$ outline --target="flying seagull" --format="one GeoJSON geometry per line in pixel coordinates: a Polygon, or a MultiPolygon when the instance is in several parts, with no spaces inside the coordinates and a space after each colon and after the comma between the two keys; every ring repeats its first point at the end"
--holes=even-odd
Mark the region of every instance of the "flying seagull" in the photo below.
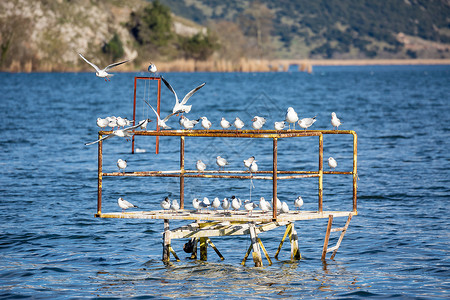
{"type": "Polygon", "coordinates": [[[93,142],[87,143],[84,144],[87,145],[91,145],[107,139],[111,138],[115,136],[122,137],[128,137],[132,136],[132,132],[131,131],[141,126],[143,124],[141,123],[137,124],[137,125],[129,127],[123,129],[115,130],[110,134],[103,137],[93,142]]]}
{"type": "Polygon", "coordinates": [[[185,96],[181,102],[179,100],[177,95],[175,91],[169,83],[162,77],[161,78],[164,83],[175,96],[176,100],[176,102],[173,108],[173,113],[189,113],[192,105],[186,105],[186,104],[188,100],[192,95],[206,84],[207,83],[204,83],[192,90],[187,94],[185,96]]]}
{"type": "Polygon", "coordinates": [[[110,79],[108,79],[114,75],[112,74],[107,73],[107,71],[114,67],[115,67],[124,63],[128,62],[130,60],[127,60],[115,63],[109,65],[105,68],[101,70],[99,67],[89,61],[80,53],[78,53],[80,57],[93,67],[96,71],[96,76],[105,79],[105,81],[110,81],[110,79]]]}

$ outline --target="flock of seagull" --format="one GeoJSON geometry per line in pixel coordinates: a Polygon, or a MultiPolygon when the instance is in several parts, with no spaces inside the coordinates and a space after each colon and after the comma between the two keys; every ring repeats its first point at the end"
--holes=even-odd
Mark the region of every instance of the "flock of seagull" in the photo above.
{"type": "MultiPolygon", "coordinates": [[[[175,104],[172,109],[172,113],[162,119],[155,109],[144,98],[143,100],[153,111],[156,116],[158,126],[163,129],[172,129],[166,123],[172,116],[181,114],[179,122],[180,126],[187,130],[192,130],[199,122],[204,129],[209,130],[212,126],[212,122],[205,116],[195,120],[190,120],[184,115],[191,111],[192,105],[187,105],[187,101],[200,89],[207,83],[203,83],[195,88],[185,95],[180,102],[176,92],[167,80],[161,76],[161,79],[169,90],[175,95],[175,104]]],[[[91,145],[115,136],[127,138],[133,136],[133,130],[140,128],[146,130],[148,123],[153,121],[148,118],[140,121],[137,125],[130,126],[133,121],[120,117],[111,116],[97,119],[97,126],[102,128],[111,127],[112,133],[85,145],[91,145]]],[[[197,197],[193,200],[192,205],[197,211],[207,209],[210,207],[216,210],[221,206],[225,212],[231,208],[236,212],[242,205],[242,201],[233,195],[230,199],[224,198],[222,203],[217,196],[211,203],[206,196],[201,202],[197,197]]],[[[284,130],[287,124],[290,131],[292,123],[294,130],[296,122],[302,128],[306,130],[316,122],[316,117],[300,119],[294,108],[289,107],[286,112],[284,121],[274,122],[274,129],[278,131],[284,130]]],[[[130,60],[127,60],[111,64],[102,69],[86,59],[81,53],[78,53],[80,57],[96,70],[96,76],[102,78],[108,82],[113,75],[107,72],[111,69],[130,60]]],[[[264,212],[268,212],[271,208],[271,204],[262,197],[260,197],[259,205],[249,200],[244,200],[244,207],[250,215],[254,209],[258,207],[264,212]]],[[[232,124],[222,116],[220,125],[224,131],[233,126],[238,130],[242,129],[246,124],[237,116],[232,124]]],[[[168,196],[160,203],[162,208],[166,210],[178,211],[181,207],[176,199],[171,201],[168,196]]],[[[250,173],[255,173],[258,169],[257,161],[253,155],[244,161],[244,166],[249,169],[250,173]]],[[[256,116],[251,119],[253,129],[260,130],[265,124],[267,120],[264,117],[256,116]]],[[[123,212],[129,208],[138,207],[120,197],[117,203],[123,212]]],[[[277,197],[277,208],[280,213],[286,213],[290,211],[287,202],[281,202],[277,197]]],[[[336,131],[342,123],[337,117],[335,112],[331,112],[331,124],[336,131]]],[[[225,166],[229,165],[228,160],[220,156],[216,156],[216,163],[220,169],[224,170],[225,166]]],[[[127,161],[120,159],[116,162],[120,172],[124,173],[127,166],[127,161]]],[[[196,165],[198,172],[203,173],[206,169],[206,165],[202,160],[197,160],[196,165]]],[[[334,170],[337,166],[337,161],[332,157],[328,157],[328,166],[334,170]]],[[[300,195],[294,201],[294,205],[298,210],[303,204],[303,200],[300,195]]],[[[156,73],[158,68],[151,62],[147,70],[151,73],[156,73]]]]}

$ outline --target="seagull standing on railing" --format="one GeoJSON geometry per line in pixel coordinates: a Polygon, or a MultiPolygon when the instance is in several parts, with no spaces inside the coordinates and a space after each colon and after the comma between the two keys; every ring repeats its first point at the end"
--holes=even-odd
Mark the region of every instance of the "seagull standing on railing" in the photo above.
{"type": "Polygon", "coordinates": [[[146,130],[149,122],[151,122],[151,120],[149,119],[143,119],[145,120],[141,120],[139,123],[143,124],[140,126],[140,129],[146,130]]]}
{"type": "Polygon", "coordinates": [[[209,130],[210,129],[212,125],[211,121],[208,120],[207,117],[201,117],[201,121],[202,119],[201,123],[202,127],[206,130],[209,130]]]}
{"type": "Polygon", "coordinates": [[[312,117],[314,118],[305,118],[301,119],[298,121],[298,125],[302,128],[306,129],[313,125],[316,120],[316,116],[312,117]]]}
{"type": "Polygon", "coordinates": [[[93,142],[87,143],[84,144],[87,145],[91,145],[100,141],[105,140],[111,138],[115,136],[122,137],[130,137],[133,135],[132,130],[133,130],[141,126],[141,122],[140,124],[122,129],[113,131],[112,133],[108,135],[103,137],[100,139],[93,142]]]}
{"type": "Polygon", "coordinates": [[[201,173],[205,173],[204,172],[206,168],[206,164],[200,160],[197,160],[196,166],[197,170],[201,173]]]}
{"type": "Polygon", "coordinates": [[[224,167],[229,164],[227,160],[226,159],[221,157],[222,156],[217,156],[216,161],[216,162],[219,167],[219,171],[221,167],[224,171],[224,167]]]}
{"type": "Polygon", "coordinates": [[[266,119],[262,117],[256,116],[252,119],[252,127],[256,130],[260,130],[266,122],[266,119]]]}
{"type": "Polygon", "coordinates": [[[304,204],[303,200],[301,196],[298,196],[294,201],[294,205],[299,211],[300,209],[303,205],[304,204]]]}
{"type": "Polygon", "coordinates": [[[119,198],[118,199],[118,204],[121,209],[122,209],[122,214],[126,209],[130,208],[135,207],[133,208],[138,208],[138,207],[132,204],[126,200],[125,200],[121,197],[119,198]]]}
{"type": "Polygon", "coordinates": [[[220,123],[221,126],[224,130],[230,128],[232,126],[230,122],[228,121],[223,117],[222,116],[220,123]]]}
{"type": "Polygon", "coordinates": [[[120,173],[120,169],[121,171],[122,169],[124,174],[124,171],[127,166],[127,162],[126,160],[118,159],[117,164],[120,173]]]}
{"type": "Polygon", "coordinates": [[[255,157],[253,156],[243,161],[246,168],[250,168],[251,165],[255,159],[255,157]]]}
{"type": "Polygon", "coordinates": [[[245,125],[243,121],[238,117],[236,117],[234,123],[233,122],[234,128],[235,126],[237,130],[242,129],[244,126],[245,125]]]}
{"type": "Polygon", "coordinates": [[[97,119],[97,126],[101,128],[102,128],[102,129],[107,127],[109,123],[109,120],[105,118],[106,119],[98,118],[97,119]]]}
{"type": "Polygon", "coordinates": [[[280,121],[282,122],[274,122],[274,126],[275,130],[280,131],[284,129],[285,127],[286,122],[284,121],[280,121]]]}
{"type": "Polygon", "coordinates": [[[289,131],[290,129],[290,124],[293,123],[294,127],[294,131],[295,129],[295,123],[299,120],[298,115],[292,107],[289,107],[286,113],[285,120],[285,121],[289,123],[289,131]]]}
{"type": "Polygon", "coordinates": [[[176,102],[173,108],[173,112],[174,114],[183,113],[189,113],[191,109],[192,105],[185,105],[186,103],[192,95],[206,84],[207,83],[204,83],[192,90],[187,94],[185,96],[181,102],[179,100],[175,91],[169,83],[162,77],[161,78],[162,80],[167,87],[175,96],[176,102]]]}
{"type": "Polygon", "coordinates": [[[249,171],[250,169],[250,173],[256,173],[258,171],[258,167],[256,163],[257,161],[258,160],[254,160],[250,166],[249,171]]]}
{"type": "Polygon", "coordinates": [[[115,63],[109,65],[103,69],[102,70],[97,66],[89,61],[80,53],[78,53],[80,57],[93,67],[96,71],[96,76],[102,78],[104,78],[105,81],[110,81],[110,79],[108,79],[114,75],[112,74],[107,73],[108,70],[112,68],[127,62],[130,60],[127,60],[115,63]]]}
{"type": "Polygon", "coordinates": [[[342,124],[339,118],[338,119],[335,112],[332,112],[331,117],[332,115],[331,121],[332,127],[333,125],[333,131],[336,127],[336,130],[338,130],[338,127],[342,124]]]}
{"type": "Polygon", "coordinates": [[[332,169],[334,170],[337,166],[337,162],[333,157],[329,157],[328,160],[328,164],[331,170],[332,169]]]}
{"type": "Polygon", "coordinates": [[[181,126],[188,130],[193,129],[196,124],[199,123],[199,120],[190,120],[186,117],[183,115],[182,114],[181,119],[184,121],[180,122],[181,126]]]}

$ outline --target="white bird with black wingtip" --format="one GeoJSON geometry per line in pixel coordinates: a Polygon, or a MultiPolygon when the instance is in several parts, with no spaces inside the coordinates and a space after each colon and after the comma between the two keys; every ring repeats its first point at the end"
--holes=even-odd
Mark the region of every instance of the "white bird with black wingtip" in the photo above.
{"type": "Polygon", "coordinates": [[[169,210],[171,206],[171,203],[169,197],[165,197],[163,201],[162,200],[160,204],[161,206],[164,210],[169,210]]]}
{"type": "Polygon", "coordinates": [[[304,204],[303,200],[301,196],[298,196],[294,201],[294,206],[298,209],[296,210],[300,210],[300,209],[303,205],[304,204]]]}
{"type": "Polygon", "coordinates": [[[129,208],[138,208],[138,207],[134,205],[126,200],[125,200],[122,197],[118,198],[118,204],[121,209],[122,209],[122,214],[124,211],[125,210],[129,208]]]}
{"type": "Polygon", "coordinates": [[[124,174],[124,171],[127,166],[127,162],[126,160],[118,159],[117,164],[120,173],[121,169],[124,174]]]}
{"type": "Polygon", "coordinates": [[[129,61],[130,60],[127,60],[115,63],[109,65],[103,69],[101,69],[97,66],[89,61],[80,53],[78,53],[80,57],[90,65],[96,70],[96,76],[102,78],[104,78],[105,81],[110,81],[110,77],[115,76],[112,74],[106,72],[112,68],[125,63],[129,61]]]}
{"type": "Polygon", "coordinates": [[[224,167],[229,164],[227,160],[226,159],[221,157],[222,156],[217,156],[216,161],[216,163],[219,167],[219,171],[222,168],[224,171],[224,167]]]}

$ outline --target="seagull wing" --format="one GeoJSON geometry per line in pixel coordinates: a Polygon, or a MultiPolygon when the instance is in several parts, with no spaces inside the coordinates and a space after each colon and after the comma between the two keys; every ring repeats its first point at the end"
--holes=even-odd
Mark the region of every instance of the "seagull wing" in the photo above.
{"type": "Polygon", "coordinates": [[[100,142],[100,141],[108,139],[115,136],[115,134],[110,134],[106,136],[101,138],[102,139],[97,140],[93,142],[87,143],[84,144],[86,145],[90,145],[100,142]]]}
{"type": "Polygon", "coordinates": [[[134,205],[126,200],[123,200],[123,204],[124,204],[129,207],[131,208],[132,207],[138,207],[134,205]]]}
{"type": "Polygon", "coordinates": [[[127,62],[130,60],[126,60],[124,61],[123,61],[111,64],[107,66],[104,70],[105,71],[107,71],[112,68],[127,62]]]}
{"type": "Polygon", "coordinates": [[[176,93],[170,84],[162,77],[161,78],[166,86],[167,86],[168,89],[172,91],[171,92],[175,95],[176,101],[176,105],[180,104],[179,100],[176,93]]]}
{"type": "Polygon", "coordinates": [[[186,95],[181,102],[182,105],[185,105],[188,100],[192,95],[206,84],[207,83],[204,83],[200,85],[199,86],[192,90],[187,94],[186,95]]]}
{"type": "Polygon", "coordinates": [[[89,61],[80,53],[78,53],[80,57],[93,67],[94,67],[94,69],[98,72],[101,70],[94,64],[89,61]]]}
{"type": "Polygon", "coordinates": [[[151,108],[154,112],[157,117],[158,123],[158,126],[161,121],[160,117],[153,107],[144,99],[143,100],[150,108],[151,106],[151,108]]]}
{"type": "Polygon", "coordinates": [[[162,120],[165,122],[167,122],[168,119],[174,115],[178,113],[176,112],[174,113],[172,113],[167,116],[162,120]]]}
{"type": "Polygon", "coordinates": [[[136,125],[129,127],[123,129],[122,131],[130,131],[135,129],[139,127],[147,121],[145,120],[143,120],[143,121],[136,125]]]}

